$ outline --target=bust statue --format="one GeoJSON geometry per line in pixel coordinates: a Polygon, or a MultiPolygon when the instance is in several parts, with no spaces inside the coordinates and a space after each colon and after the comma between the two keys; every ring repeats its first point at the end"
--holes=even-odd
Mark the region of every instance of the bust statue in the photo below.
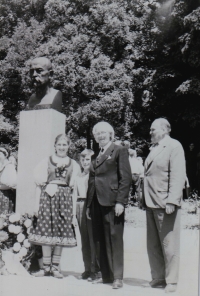
{"type": "Polygon", "coordinates": [[[30,68],[30,75],[32,82],[33,87],[35,91],[31,96],[26,107],[26,111],[27,110],[50,109],[51,108],[61,112],[62,108],[62,93],[58,90],[54,89],[50,84],[50,78],[53,74],[52,67],[52,65],[49,59],[45,57],[39,57],[32,60],[30,68]]]}

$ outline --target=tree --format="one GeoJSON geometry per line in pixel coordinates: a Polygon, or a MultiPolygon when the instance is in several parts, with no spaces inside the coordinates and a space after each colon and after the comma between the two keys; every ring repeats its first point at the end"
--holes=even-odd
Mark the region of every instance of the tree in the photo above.
{"type": "Polygon", "coordinates": [[[17,146],[17,131],[19,111],[23,109],[31,92],[29,74],[29,64],[31,59],[37,56],[46,56],[53,62],[54,74],[54,87],[62,91],[63,95],[63,110],[67,117],[66,131],[70,133],[74,139],[85,137],[89,145],[92,135],[92,127],[97,121],[104,120],[109,121],[115,128],[117,137],[123,139],[130,139],[134,145],[146,145],[150,123],[156,118],[161,116],[167,117],[172,124],[173,135],[185,144],[195,135],[200,124],[199,111],[199,41],[199,19],[200,10],[195,0],[182,1],[178,0],[159,1],[155,0],[125,0],[85,1],[79,0],[19,1],[11,0],[1,2],[0,17],[3,29],[0,41],[0,102],[3,106],[3,114],[5,118],[14,128],[2,136],[2,141],[8,141],[17,146]],[[13,21],[6,17],[9,11],[13,16],[13,21]]]}

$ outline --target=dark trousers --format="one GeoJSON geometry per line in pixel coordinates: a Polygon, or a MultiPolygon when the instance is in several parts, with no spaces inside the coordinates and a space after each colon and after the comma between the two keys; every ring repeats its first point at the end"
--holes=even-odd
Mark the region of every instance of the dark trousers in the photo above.
{"type": "Polygon", "coordinates": [[[140,176],[141,175],[133,173],[132,176],[132,194],[133,196],[136,195],[136,201],[138,201],[139,203],[140,199],[140,185],[141,181],[140,176]]]}
{"type": "Polygon", "coordinates": [[[112,281],[115,279],[123,279],[124,258],[123,249],[123,241],[124,219],[124,213],[118,217],[115,216],[114,206],[106,207],[100,205],[98,201],[96,196],[95,196],[92,203],[91,210],[91,214],[93,226],[93,233],[95,242],[99,242],[100,250],[100,267],[102,275],[103,280],[108,280],[112,281]]]}
{"type": "Polygon", "coordinates": [[[175,211],[171,214],[166,214],[164,209],[156,209],[147,207],[146,211],[147,219],[147,248],[150,265],[151,269],[152,279],[165,279],[167,283],[177,283],[178,279],[179,268],[180,246],[180,222],[181,208],[176,207],[175,211]]]}
{"type": "Polygon", "coordinates": [[[98,254],[96,253],[96,249],[93,238],[92,221],[87,219],[86,214],[86,201],[81,200],[83,201],[77,201],[76,208],[76,214],[81,236],[83,261],[85,267],[85,271],[94,272],[98,272],[100,268],[99,265],[98,254]]]}

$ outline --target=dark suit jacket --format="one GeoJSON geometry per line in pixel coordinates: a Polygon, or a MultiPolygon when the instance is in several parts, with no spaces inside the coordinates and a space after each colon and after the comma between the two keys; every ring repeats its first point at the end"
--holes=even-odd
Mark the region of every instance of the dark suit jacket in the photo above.
{"type": "Polygon", "coordinates": [[[97,199],[102,206],[114,206],[118,202],[126,205],[128,201],[128,197],[132,179],[131,175],[131,171],[128,156],[128,150],[122,146],[118,146],[113,143],[111,145],[104,153],[99,159],[98,164],[96,161],[96,157],[93,157],[91,164],[89,181],[87,199],[87,206],[88,208],[91,204],[96,190],[97,199]]]}

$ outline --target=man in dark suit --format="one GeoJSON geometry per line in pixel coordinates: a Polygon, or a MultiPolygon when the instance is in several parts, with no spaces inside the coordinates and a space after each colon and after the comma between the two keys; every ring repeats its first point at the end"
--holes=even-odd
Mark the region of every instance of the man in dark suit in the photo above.
{"type": "Polygon", "coordinates": [[[128,156],[128,150],[124,147],[116,145],[112,142],[114,138],[114,131],[111,125],[106,122],[99,122],[93,127],[93,132],[96,142],[99,143],[100,151],[97,157],[94,157],[91,164],[87,199],[87,216],[90,220],[91,215],[93,226],[94,240],[99,242],[100,248],[100,267],[102,275],[102,279],[96,282],[110,283],[109,282],[113,283],[113,288],[116,289],[123,287],[123,241],[124,219],[124,207],[128,200],[128,196],[131,183],[131,171],[128,156]]]}
{"type": "Polygon", "coordinates": [[[182,146],[177,140],[173,139],[169,136],[171,129],[169,122],[163,118],[158,118],[152,124],[150,130],[152,145],[151,150],[145,162],[144,181],[144,188],[143,192],[146,205],[147,225],[147,248],[151,270],[152,280],[149,285],[153,288],[166,286],[164,291],[167,293],[175,291],[177,287],[179,267],[180,239],[180,226],[181,204],[183,189],[186,178],[185,161],[184,152],[182,146]]]}

